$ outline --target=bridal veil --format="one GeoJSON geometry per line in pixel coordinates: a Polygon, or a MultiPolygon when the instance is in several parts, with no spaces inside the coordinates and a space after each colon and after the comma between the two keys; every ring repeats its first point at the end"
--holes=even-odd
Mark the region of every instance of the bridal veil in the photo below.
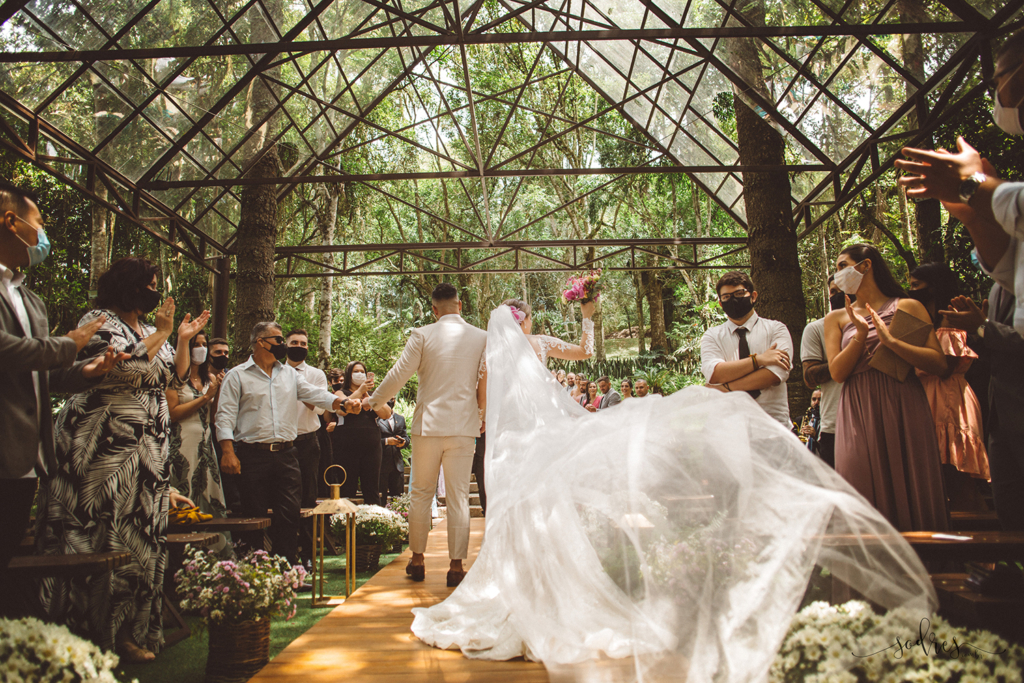
{"type": "Polygon", "coordinates": [[[667,397],[632,398],[609,410],[590,413],[572,401],[539,360],[506,306],[491,312],[487,344],[487,518],[483,548],[463,582],[444,603],[415,611],[413,632],[436,647],[461,649],[469,658],[506,659],[521,656],[544,662],[553,678],[586,681],[716,681],[738,683],[766,680],[770,665],[813,575],[825,568],[838,584],[885,609],[904,608],[920,617],[931,613],[937,603],[928,575],[914,552],[888,522],[863,498],[746,395],[692,387],[667,397]]]}

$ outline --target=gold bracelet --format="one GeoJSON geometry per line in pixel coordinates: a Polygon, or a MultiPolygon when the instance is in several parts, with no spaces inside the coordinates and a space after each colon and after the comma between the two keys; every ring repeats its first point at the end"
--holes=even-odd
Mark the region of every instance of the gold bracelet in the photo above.
{"type": "Polygon", "coordinates": [[[751,357],[754,367],[754,371],[756,371],[760,369],[760,367],[757,362],[756,357],[757,353],[755,353],[751,355],[751,357]]]}
{"type": "Polygon", "coordinates": [[[851,343],[855,341],[858,342],[862,343],[865,341],[860,339],[858,339],[855,335],[852,339],[851,337],[851,343]]]}

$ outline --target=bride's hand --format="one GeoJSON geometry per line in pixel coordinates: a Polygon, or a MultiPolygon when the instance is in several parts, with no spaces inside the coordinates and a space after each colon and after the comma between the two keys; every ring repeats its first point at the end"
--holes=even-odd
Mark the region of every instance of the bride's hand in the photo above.
{"type": "Polygon", "coordinates": [[[589,301],[582,304],[581,307],[581,311],[584,318],[592,318],[596,305],[594,301],[589,301]]]}

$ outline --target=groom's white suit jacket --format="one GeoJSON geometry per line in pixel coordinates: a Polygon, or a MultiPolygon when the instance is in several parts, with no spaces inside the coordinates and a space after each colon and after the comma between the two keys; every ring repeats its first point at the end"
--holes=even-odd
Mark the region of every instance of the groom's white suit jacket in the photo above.
{"type": "Polygon", "coordinates": [[[400,358],[374,392],[369,398],[370,404],[376,411],[397,393],[413,374],[417,373],[419,382],[416,405],[410,429],[411,435],[430,436],[460,436],[479,437],[480,423],[476,392],[478,376],[486,345],[486,332],[469,324],[456,313],[443,316],[435,323],[413,330],[400,358]]]}

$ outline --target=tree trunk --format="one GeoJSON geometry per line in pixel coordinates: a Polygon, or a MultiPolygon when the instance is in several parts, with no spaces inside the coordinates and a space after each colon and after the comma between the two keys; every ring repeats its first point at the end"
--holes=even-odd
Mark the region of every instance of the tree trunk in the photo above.
{"type": "MultiPolygon", "coordinates": [[[[748,227],[748,250],[751,266],[750,275],[758,292],[757,311],[760,316],[784,322],[790,332],[794,347],[794,361],[788,384],[788,392],[791,415],[801,415],[809,401],[809,393],[802,381],[802,369],[798,361],[800,343],[806,320],[806,309],[798,251],[797,234],[793,220],[790,181],[785,169],[785,142],[779,131],[766,119],[758,115],[743,96],[734,98],[740,165],[778,166],[778,171],[743,173],[744,195],[748,227]]],[[[730,65],[746,81],[747,87],[755,89],[763,96],[767,95],[762,68],[756,45],[752,39],[738,39],[733,42],[729,51],[730,65]]],[[[764,24],[763,1],[748,5],[751,20],[758,25],[764,24]]]]}
{"type": "MultiPolygon", "coordinates": [[[[333,320],[333,277],[326,276],[321,279],[318,306],[319,330],[316,365],[326,372],[330,366],[333,320]]],[[[324,183],[317,186],[315,200],[317,225],[322,237],[322,245],[329,246],[334,244],[339,198],[338,186],[324,183]]],[[[333,253],[325,252],[323,256],[325,264],[333,265],[333,253]]]]}
{"type": "MultiPolygon", "coordinates": [[[[233,365],[244,360],[250,349],[250,336],[253,326],[258,322],[275,320],[274,283],[275,267],[274,258],[278,220],[277,184],[247,185],[241,192],[240,211],[236,247],[236,305],[234,329],[233,365]]],[[[277,116],[269,118],[249,139],[243,149],[242,159],[245,165],[257,160],[246,174],[246,178],[261,179],[280,177],[277,145],[272,142],[277,116]]],[[[247,126],[263,120],[274,107],[275,99],[265,80],[258,78],[251,82],[248,92],[245,117],[247,126]]],[[[252,42],[273,42],[275,38],[267,18],[256,12],[250,14],[252,42]]],[[[281,0],[270,0],[263,5],[275,16],[281,16],[281,0]]],[[[267,74],[276,77],[276,69],[271,69],[267,74]]]]}
{"type": "Polygon", "coordinates": [[[635,271],[632,273],[636,291],[636,305],[638,314],[637,325],[638,349],[638,354],[644,354],[646,349],[645,342],[643,305],[644,293],[642,272],[635,271]]]}
{"type": "MultiPolygon", "coordinates": [[[[108,229],[108,222],[110,222],[110,212],[103,206],[97,202],[93,202],[91,206],[91,249],[89,291],[90,299],[95,298],[98,288],[99,277],[106,271],[109,266],[108,258],[110,242],[110,235],[108,229]]],[[[105,200],[108,195],[107,187],[98,181],[95,188],[95,194],[105,200]]]]}
{"type": "MultiPolygon", "coordinates": [[[[923,262],[941,261],[944,255],[941,234],[941,205],[936,199],[926,199],[915,203],[915,228],[920,256],[923,262]]],[[[905,69],[920,82],[925,82],[925,53],[920,34],[903,34],[903,60],[905,69]]],[[[922,0],[897,0],[897,7],[901,22],[927,22],[932,20],[929,12],[922,0]]],[[[914,108],[908,114],[908,129],[912,131],[919,128],[918,108],[914,108]]],[[[914,97],[917,90],[915,86],[908,82],[906,86],[908,100],[914,97]]],[[[930,149],[934,147],[934,140],[929,137],[916,146],[930,149]]]]}
{"type": "MultiPolygon", "coordinates": [[[[646,270],[641,272],[641,278],[647,299],[650,318],[651,340],[650,348],[653,353],[660,355],[668,355],[668,345],[665,324],[663,297],[663,286],[657,272],[653,270],[646,270]]],[[[654,260],[653,255],[650,260],[654,260]]]]}

